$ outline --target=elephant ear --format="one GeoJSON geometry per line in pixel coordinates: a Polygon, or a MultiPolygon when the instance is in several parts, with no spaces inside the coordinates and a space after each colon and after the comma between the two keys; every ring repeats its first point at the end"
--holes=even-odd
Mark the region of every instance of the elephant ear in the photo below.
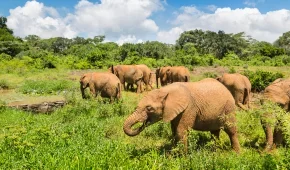
{"type": "Polygon", "coordinates": [[[185,87],[181,85],[175,84],[176,85],[171,85],[168,91],[166,92],[160,93],[159,97],[163,98],[164,109],[163,112],[163,120],[164,122],[168,122],[172,120],[177,116],[183,112],[188,107],[190,100],[190,94],[189,90],[185,87]]]}
{"type": "Polygon", "coordinates": [[[88,74],[84,74],[80,79],[80,82],[83,88],[86,88],[89,82],[88,78],[88,74]]]}

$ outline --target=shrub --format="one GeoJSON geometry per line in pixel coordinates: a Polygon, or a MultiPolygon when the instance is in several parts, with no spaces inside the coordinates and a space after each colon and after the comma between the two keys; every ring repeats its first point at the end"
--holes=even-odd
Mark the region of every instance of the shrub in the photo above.
{"type": "Polygon", "coordinates": [[[216,78],[217,76],[217,74],[213,72],[205,72],[203,75],[204,77],[209,78],[216,78]]]}
{"type": "Polygon", "coordinates": [[[5,79],[1,79],[0,82],[0,89],[6,89],[4,90],[11,89],[12,88],[9,82],[5,79]]]}
{"type": "Polygon", "coordinates": [[[278,78],[282,78],[285,76],[282,73],[278,72],[275,73],[266,71],[258,70],[255,72],[249,70],[245,70],[243,73],[244,75],[248,77],[252,85],[252,90],[258,92],[262,91],[263,90],[272,82],[278,78]]]}

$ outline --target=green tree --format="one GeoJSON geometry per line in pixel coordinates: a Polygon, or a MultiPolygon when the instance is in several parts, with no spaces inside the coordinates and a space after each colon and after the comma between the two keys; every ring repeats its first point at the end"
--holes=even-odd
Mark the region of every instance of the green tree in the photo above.
{"type": "Polygon", "coordinates": [[[283,33],[283,35],[278,38],[274,43],[275,46],[285,49],[286,52],[289,56],[290,54],[290,31],[283,33]]]}

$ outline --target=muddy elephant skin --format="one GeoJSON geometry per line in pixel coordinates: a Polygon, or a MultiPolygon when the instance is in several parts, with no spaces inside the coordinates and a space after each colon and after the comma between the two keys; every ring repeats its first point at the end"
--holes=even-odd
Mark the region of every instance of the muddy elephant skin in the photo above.
{"type": "Polygon", "coordinates": [[[238,136],[236,125],[235,108],[235,102],[230,92],[221,83],[214,79],[209,78],[196,82],[177,82],[151,91],[141,99],[136,109],[124,122],[123,127],[125,133],[130,136],[138,135],[144,128],[152,124],[161,120],[167,122],[171,122],[171,127],[174,141],[174,144],[179,141],[184,142],[185,148],[187,151],[187,130],[192,129],[203,131],[209,131],[218,138],[221,129],[224,129],[229,136],[233,149],[238,152],[240,147],[237,136],[238,136]],[[143,125],[137,128],[131,128],[138,122],[144,123],[143,125]],[[213,97],[207,97],[209,96],[215,96],[213,97]]]}
{"type": "Polygon", "coordinates": [[[251,84],[248,78],[245,76],[241,74],[237,73],[232,74],[226,73],[225,72],[222,76],[218,77],[217,76],[217,80],[224,84],[234,97],[236,105],[245,110],[246,110],[251,107],[250,106],[251,85],[251,84]]]}
{"type": "Polygon", "coordinates": [[[91,72],[93,73],[87,73],[82,75],[80,79],[80,88],[82,96],[82,98],[86,98],[84,91],[87,87],[89,87],[91,94],[95,97],[97,97],[100,93],[101,97],[110,98],[110,102],[112,103],[115,99],[120,99],[121,95],[121,83],[117,76],[111,73],[91,72]]]}
{"type": "MultiPolygon", "coordinates": [[[[263,127],[264,131],[266,135],[266,145],[265,150],[267,151],[271,150],[277,146],[281,145],[281,144],[285,143],[285,141],[283,133],[281,129],[279,128],[281,124],[281,120],[279,120],[275,113],[264,113],[261,117],[261,123],[263,127]],[[271,120],[274,125],[274,126],[268,121],[271,120]],[[274,127],[274,132],[273,130],[274,127]]],[[[285,110],[285,111],[289,112],[290,108],[289,106],[290,104],[290,80],[278,79],[271,84],[267,87],[265,89],[263,95],[263,100],[268,100],[275,103],[285,110]]]]}
{"type": "Polygon", "coordinates": [[[190,80],[190,72],[186,67],[182,66],[176,66],[170,67],[172,66],[165,66],[167,67],[162,67],[157,69],[156,72],[156,77],[157,89],[158,87],[158,79],[160,79],[161,86],[164,86],[171,83],[176,82],[189,82],[190,80]]]}
{"type": "Polygon", "coordinates": [[[137,93],[141,93],[142,91],[142,85],[143,73],[141,69],[140,69],[135,65],[118,65],[114,66],[112,65],[109,69],[111,73],[115,74],[120,80],[120,81],[122,85],[122,89],[128,90],[127,89],[125,85],[125,81],[126,82],[129,84],[136,84],[137,86],[137,93]]]}

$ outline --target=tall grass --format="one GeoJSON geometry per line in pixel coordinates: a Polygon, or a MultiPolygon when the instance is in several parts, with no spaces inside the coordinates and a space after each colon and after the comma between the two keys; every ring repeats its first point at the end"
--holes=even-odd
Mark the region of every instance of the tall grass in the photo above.
{"type": "MultiPolygon", "coordinates": [[[[171,131],[170,124],[160,122],[148,127],[139,135],[135,137],[130,137],[125,135],[122,128],[124,120],[135,108],[139,100],[144,94],[139,95],[129,92],[123,92],[122,96],[122,100],[111,105],[106,99],[94,98],[86,100],[81,99],[81,94],[76,86],[77,82],[73,82],[57,80],[56,82],[43,80],[36,83],[35,89],[47,89],[54,89],[45,91],[46,94],[60,90],[69,90],[65,97],[68,103],[66,106],[49,115],[34,114],[13,109],[0,105],[0,169],[207,169],[288,169],[290,166],[290,153],[287,147],[281,147],[270,153],[266,153],[262,150],[265,144],[265,136],[260,123],[260,115],[268,109],[262,108],[256,109],[252,109],[248,111],[237,111],[239,138],[241,146],[241,152],[239,155],[232,151],[229,139],[226,133],[222,131],[219,142],[212,140],[209,132],[190,131],[188,139],[189,143],[189,150],[187,155],[184,154],[182,145],[180,143],[177,147],[171,148],[171,131]],[[68,83],[68,86],[58,86],[57,83],[68,83]]],[[[28,89],[33,86],[25,81],[23,89],[28,89]]]]}

